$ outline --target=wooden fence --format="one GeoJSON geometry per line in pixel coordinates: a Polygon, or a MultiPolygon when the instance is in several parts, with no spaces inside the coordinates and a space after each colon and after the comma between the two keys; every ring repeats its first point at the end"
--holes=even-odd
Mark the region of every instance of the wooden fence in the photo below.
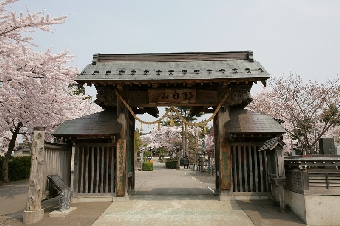
{"type": "Polygon", "coordinates": [[[47,198],[49,196],[49,192],[53,187],[53,186],[49,181],[47,178],[48,175],[59,175],[64,182],[69,186],[70,186],[70,182],[71,152],[71,147],[67,147],[66,145],[60,145],[46,144],[44,145],[45,153],[44,165],[43,174],[43,178],[44,178],[42,187],[44,188],[43,195],[43,199],[47,198]]]}
{"type": "Polygon", "coordinates": [[[75,173],[74,194],[83,194],[96,196],[105,195],[112,195],[115,191],[115,163],[116,149],[114,144],[106,143],[79,143],[76,148],[75,159],[75,173]]]}
{"type": "Polygon", "coordinates": [[[286,182],[285,189],[298,193],[303,194],[326,195],[340,195],[340,156],[330,156],[316,155],[309,157],[303,157],[299,156],[286,158],[285,160],[286,182]]]}
{"type": "Polygon", "coordinates": [[[232,174],[233,188],[233,192],[255,192],[259,193],[266,192],[270,192],[272,188],[268,185],[267,174],[267,159],[266,152],[257,151],[264,143],[232,143],[231,147],[232,163],[232,174]]]}

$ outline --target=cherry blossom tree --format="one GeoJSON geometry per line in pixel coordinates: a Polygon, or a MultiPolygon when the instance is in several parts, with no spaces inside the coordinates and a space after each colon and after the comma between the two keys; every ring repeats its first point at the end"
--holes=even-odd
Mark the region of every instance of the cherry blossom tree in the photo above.
{"type": "MultiPolygon", "coordinates": [[[[196,115],[192,115],[192,110],[190,107],[186,106],[179,106],[174,108],[177,109],[177,110],[183,117],[185,119],[189,122],[193,122],[193,121],[197,120],[197,117],[201,117],[203,114],[203,112],[196,113],[196,115]]],[[[182,127],[182,134],[186,133],[184,124],[179,118],[175,116],[171,121],[169,117],[168,119],[170,120],[164,120],[162,123],[163,126],[173,124],[177,126],[181,125],[182,127]]],[[[188,137],[188,133],[186,136],[182,136],[182,144],[181,144],[184,153],[186,153],[190,150],[187,150],[188,148],[188,139],[185,139],[188,137]]],[[[166,110],[169,108],[165,108],[166,110]]],[[[195,142],[192,144],[196,144],[195,142]]]]}
{"type": "Polygon", "coordinates": [[[283,125],[287,132],[285,139],[285,143],[292,148],[297,150],[298,152],[313,153],[317,152],[317,145],[320,138],[325,135],[329,135],[340,123],[340,100],[339,91],[340,93],[339,79],[329,80],[325,83],[319,83],[315,81],[309,81],[305,84],[300,76],[291,75],[287,77],[271,78],[269,81],[268,87],[253,96],[253,102],[247,107],[253,110],[261,113],[269,115],[277,119],[283,120],[283,125]]]}
{"type": "Polygon", "coordinates": [[[175,150],[177,146],[181,145],[181,138],[182,140],[181,131],[182,131],[181,127],[177,126],[160,126],[160,129],[156,128],[151,129],[149,133],[141,136],[142,141],[147,144],[146,148],[149,149],[157,149],[163,147],[164,147],[168,150],[175,150]]]}
{"type": "Polygon", "coordinates": [[[48,13],[46,15],[42,12],[30,13],[27,9],[27,13],[21,13],[10,12],[6,9],[17,0],[5,0],[0,3],[0,53],[1,57],[0,70],[0,142],[5,149],[7,148],[3,164],[1,180],[8,183],[8,162],[12,152],[15,147],[18,135],[22,134],[29,138],[32,133],[34,127],[45,127],[47,138],[53,129],[65,120],[70,119],[94,112],[98,110],[89,98],[81,93],[74,95],[77,90],[76,86],[69,84],[74,84],[73,80],[78,72],[77,67],[67,66],[67,63],[72,61],[73,57],[68,50],[55,54],[49,49],[44,52],[38,52],[33,50],[36,45],[31,37],[29,37],[29,33],[38,30],[49,32],[53,32],[51,25],[61,24],[65,22],[66,16],[51,18],[48,13]]]}
{"type": "Polygon", "coordinates": [[[205,151],[210,157],[214,152],[215,147],[214,138],[214,133],[213,128],[211,128],[209,133],[207,134],[205,134],[204,139],[205,147],[205,151]]]}
{"type": "MultiPolygon", "coordinates": [[[[182,126],[160,126],[160,128],[155,128],[151,129],[149,133],[141,136],[142,141],[147,144],[146,149],[157,149],[163,147],[170,152],[176,152],[180,150],[178,149],[183,149],[182,144],[183,144],[182,139],[182,126]]],[[[189,140],[189,149],[194,149],[197,146],[202,146],[202,139],[199,138],[198,135],[201,131],[202,128],[194,127],[192,128],[188,128],[186,135],[189,140]],[[194,146],[190,138],[195,138],[195,147],[194,146]]]]}

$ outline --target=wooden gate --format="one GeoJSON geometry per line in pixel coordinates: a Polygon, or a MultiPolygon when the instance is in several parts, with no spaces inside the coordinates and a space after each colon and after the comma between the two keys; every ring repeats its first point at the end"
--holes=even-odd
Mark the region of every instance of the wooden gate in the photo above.
{"type": "Polygon", "coordinates": [[[263,143],[231,143],[232,167],[232,172],[233,192],[270,192],[271,188],[268,183],[267,174],[267,159],[266,152],[258,151],[263,143]]]}
{"type": "Polygon", "coordinates": [[[92,194],[96,196],[101,195],[113,195],[115,191],[115,164],[116,148],[114,144],[110,143],[78,143],[76,149],[75,164],[75,168],[74,193],[91,195],[92,194]]]}

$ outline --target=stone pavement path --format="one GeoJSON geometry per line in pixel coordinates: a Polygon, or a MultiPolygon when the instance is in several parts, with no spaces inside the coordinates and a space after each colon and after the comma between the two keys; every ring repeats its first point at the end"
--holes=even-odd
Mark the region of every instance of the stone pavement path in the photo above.
{"type": "Polygon", "coordinates": [[[196,195],[204,195],[213,196],[213,188],[215,187],[214,182],[207,184],[201,183],[193,176],[195,173],[189,169],[184,169],[181,166],[181,170],[171,169],[166,169],[164,163],[160,163],[155,157],[154,160],[154,171],[136,171],[136,195],[167,195],[165,196],[173,195],[183,195],[187,196],[196,195]]]}
{"type": "MultiPolygon", "coordinates": [[[[33,225],[38,226],[48,225],[49,226],[72,225],[80,226],[101,225],[194,225],[254,225],[258,226],[263,225],[269,225],[292,226],[305,225],[297,216],[288,211],[283,214],[279,213],[279,208],[272,205],[271,201],[267,200],[247,201],[238,201],[234,202],[226,201],[218,201],[218,197],[213,195],[214,183],[214,177],[210,176],[206,174],[181,168],[181,170],[174,170],[164,169],[164,164],[158,163],[157,159],[154,159],[155,171],[149,172],[136,171],[136,195],[130,196],[128,201],[116,202],[74,203],[70,206],[78,208],[63,218],[49,218],[47,214],[58,208],[58,198],[45,201],[41,204],[45,210],[45,216],[43,220],[33,225]]],[[[25,207],[28,184],[27,180],[5,184],[0,184],[0,226],[22,226],[22,214],[25,207]]]]}
{"type": "Polygon", "coordinates": [[[192,171],[187,169],[175,170],[165,169],[164,164],[161,164],[154,158],[154,171],[149,172],[141,171],[136,171],[136,195],[131,196],[129,202],[116,202],[111,204],[93,225],[95,226],[104,225],[165,225],[229,225],[233,226],[244,225],[253,225],[260,226],[265,225],[296,226],[305,225],[298,217],[288,210],[282,214],[279,211],[279,207],[275,207],[270,200],[244,201],[218,201],[218,197],[213,195],[214,186],[214,177],[203,173],[192,171]]]}
{"type": "Polygon", "coordinates": [[[219,202],[215,197],[201,195],[197,196],[172,196],[150,195],[138,195],[133,197],[127,202],[112,203],[93,225],[95,226],[110,225],[138,225],[142,226],[147,225],[170,225],[236,225],[249,226],[254,225],[250,219],[236,203],[224,202],[219,202]]]}
{"type": "Polygon", "coordinates": [[[212,189],[213,184],[202,183],[191,176],[191,170],[185,170],[165,169],[164,164],[161,164],[154,158],[154,171],[150,172],[137,172],[136,177],[137,182],[136,185],[136,195],[132,196],[128,202],[116,202],[111,204],[93,225],[96,226],[117,224],[115,225],[218,225],[241,225],[246,226],[254,225],[250,219],[235,202],[226,201],[220,202],[217,196],[214,196],[212,189]],[[143,184],[138,182],[144,181],[143,184]]]}

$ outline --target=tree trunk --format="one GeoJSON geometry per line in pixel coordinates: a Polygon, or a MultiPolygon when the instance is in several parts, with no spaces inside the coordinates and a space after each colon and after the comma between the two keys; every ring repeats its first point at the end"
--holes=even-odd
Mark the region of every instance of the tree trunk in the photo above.
{"type": "Polygon", "coordinates": [[[5,159],[4,159],[2,167],[1,180],[3,183],[7,183],[9,182],[8,175],[8,168],[9,162],[11,155],[12,151],[14,150],[16,139],[21,127],[22,127],[22,123],[21,122],[17,124],[14,131],[12,131],[12,135],[11,139],[9,143],[7,152],[5,154],[5,159]]]}
{"type": "Polygon", "coordinates": [[[9,161],[11,156],[12,150],[8,149],[8,150],[5,154],[5,156],[2,167],[1,181],[5,183],[8,183],[9,182],[8,177],[8,169],[9,161]]]}

